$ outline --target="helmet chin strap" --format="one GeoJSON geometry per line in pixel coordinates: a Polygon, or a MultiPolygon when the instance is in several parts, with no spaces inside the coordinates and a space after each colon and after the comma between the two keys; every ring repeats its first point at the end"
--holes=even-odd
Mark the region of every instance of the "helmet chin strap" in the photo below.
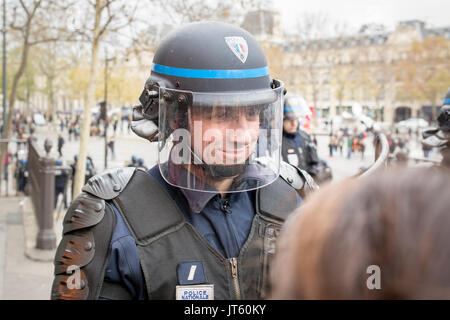
{"type": "Polygon", "coordinates": [[[248,164],[248,158],[245,163],[241,164],[225,165],[208,165],[188,146],[189,150],[191,153],[191,159],[193,164],[200,163],[198,166],[208,175],[216,179],[226,178],[230,178],[239,175],[243,173],[248,164]]]}

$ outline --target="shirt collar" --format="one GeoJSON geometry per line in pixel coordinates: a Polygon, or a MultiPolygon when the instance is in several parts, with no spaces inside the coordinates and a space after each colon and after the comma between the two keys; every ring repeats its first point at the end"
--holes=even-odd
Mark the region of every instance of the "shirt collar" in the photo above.
{"type": "MultiPolygon", "coordinates": [[[[194,190],[195,189],[180,188],[181,192],[185,197],[188,203],[190,210],[195,213],[201,213],[210,200],[216,196],[220,196],[219,192],[210,191],[210,192],[194,190]]],[[[246,168],[245,172],[238,177],[232,182],[234,186],[242,190],[249,189],[254,189],[261,185],[262,180],[257,178],[258,174],[264,173],[265,169],[260,166],[255,164],[251,164],[246,168]]],[[[195,175],[191,175],[193,184],[191,185],[198,185],[197,179],[195,175]]],[[[184,175],[188,172],[183,166],[180,173],[184,175]]]]}
{"type": "Polygon", "coordinates": [[[195,213],[200,213],[211,199],[215,197],[217,195],[220,193],[206,192],[188,189],[180,188],[188,203],[191,211],[195,213]]]}

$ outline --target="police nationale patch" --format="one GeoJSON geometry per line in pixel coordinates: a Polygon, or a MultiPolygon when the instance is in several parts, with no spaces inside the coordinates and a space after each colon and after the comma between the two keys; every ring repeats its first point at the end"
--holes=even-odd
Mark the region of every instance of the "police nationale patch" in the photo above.
{"type": "Polygon", "coordinates": [[[176,286],[176,300],[214,300],[214,284],[204,284],[206,285],[182,286],[176,286]]]}
{"type": "Polygon", "coordinates": [[[248,56],[248,45],[246,41],[243,37],[237,36],[234,36],[230,37],[225,37],[225,40],[227,44],[231,50],[239,60],[244,64],[248,56]]]}
{"type": "Polygon", "coordinates": [[[177,267],[178,284],[183,285],[192,285],[208,283],[207,282],[205,271],[202,261],[187,261],[183,262],[180,262],[177,267]]]}

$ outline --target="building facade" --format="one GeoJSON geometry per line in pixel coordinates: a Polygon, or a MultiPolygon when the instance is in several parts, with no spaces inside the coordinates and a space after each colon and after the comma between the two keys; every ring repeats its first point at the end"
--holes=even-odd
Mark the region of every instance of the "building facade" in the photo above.
{"type": "Polygon", "coordinates": [[[337,35],[332,38],[308,38],[308,30],[299,30],[298,35],[284,35],[279,27],[280,17],[277,12],[259,11],[248,15],[242,26],[257,37],[266,52],[272,74],[284,81],[289,92],[300,94],[315,108],[318,117],[329,118],[347,111],[351,112],[353,105],[358,104],[362,105],[364,113],[376,120],[391,123],[412,117],[420,117],[430,120],[434,119],[450,84],[450,28],[427,28],[424,22],[417,20],[401,21],[393,31],[386,31],[382,25],[363,25],[356,35],[337,35]]]}

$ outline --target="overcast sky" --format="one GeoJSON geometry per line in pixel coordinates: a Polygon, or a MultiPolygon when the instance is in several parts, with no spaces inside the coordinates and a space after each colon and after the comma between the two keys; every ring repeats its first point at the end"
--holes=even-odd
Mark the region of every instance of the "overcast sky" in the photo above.
{"type": "Polygon", "coordinates": [[[345,22],[351,30],[357,31],[362,24],[374,22],[384,24],[388,30],[393,30],[399,21],[416,19],[425,21],[428,27],[437,27],[450,26],[450,0],[277,0],[273,6],[280,11],[282,18],[282,25],[284,29],[288,29],[293,20],[304,12],[313,13],[321,12],[326,14],[333,22],[345,22]]]}

